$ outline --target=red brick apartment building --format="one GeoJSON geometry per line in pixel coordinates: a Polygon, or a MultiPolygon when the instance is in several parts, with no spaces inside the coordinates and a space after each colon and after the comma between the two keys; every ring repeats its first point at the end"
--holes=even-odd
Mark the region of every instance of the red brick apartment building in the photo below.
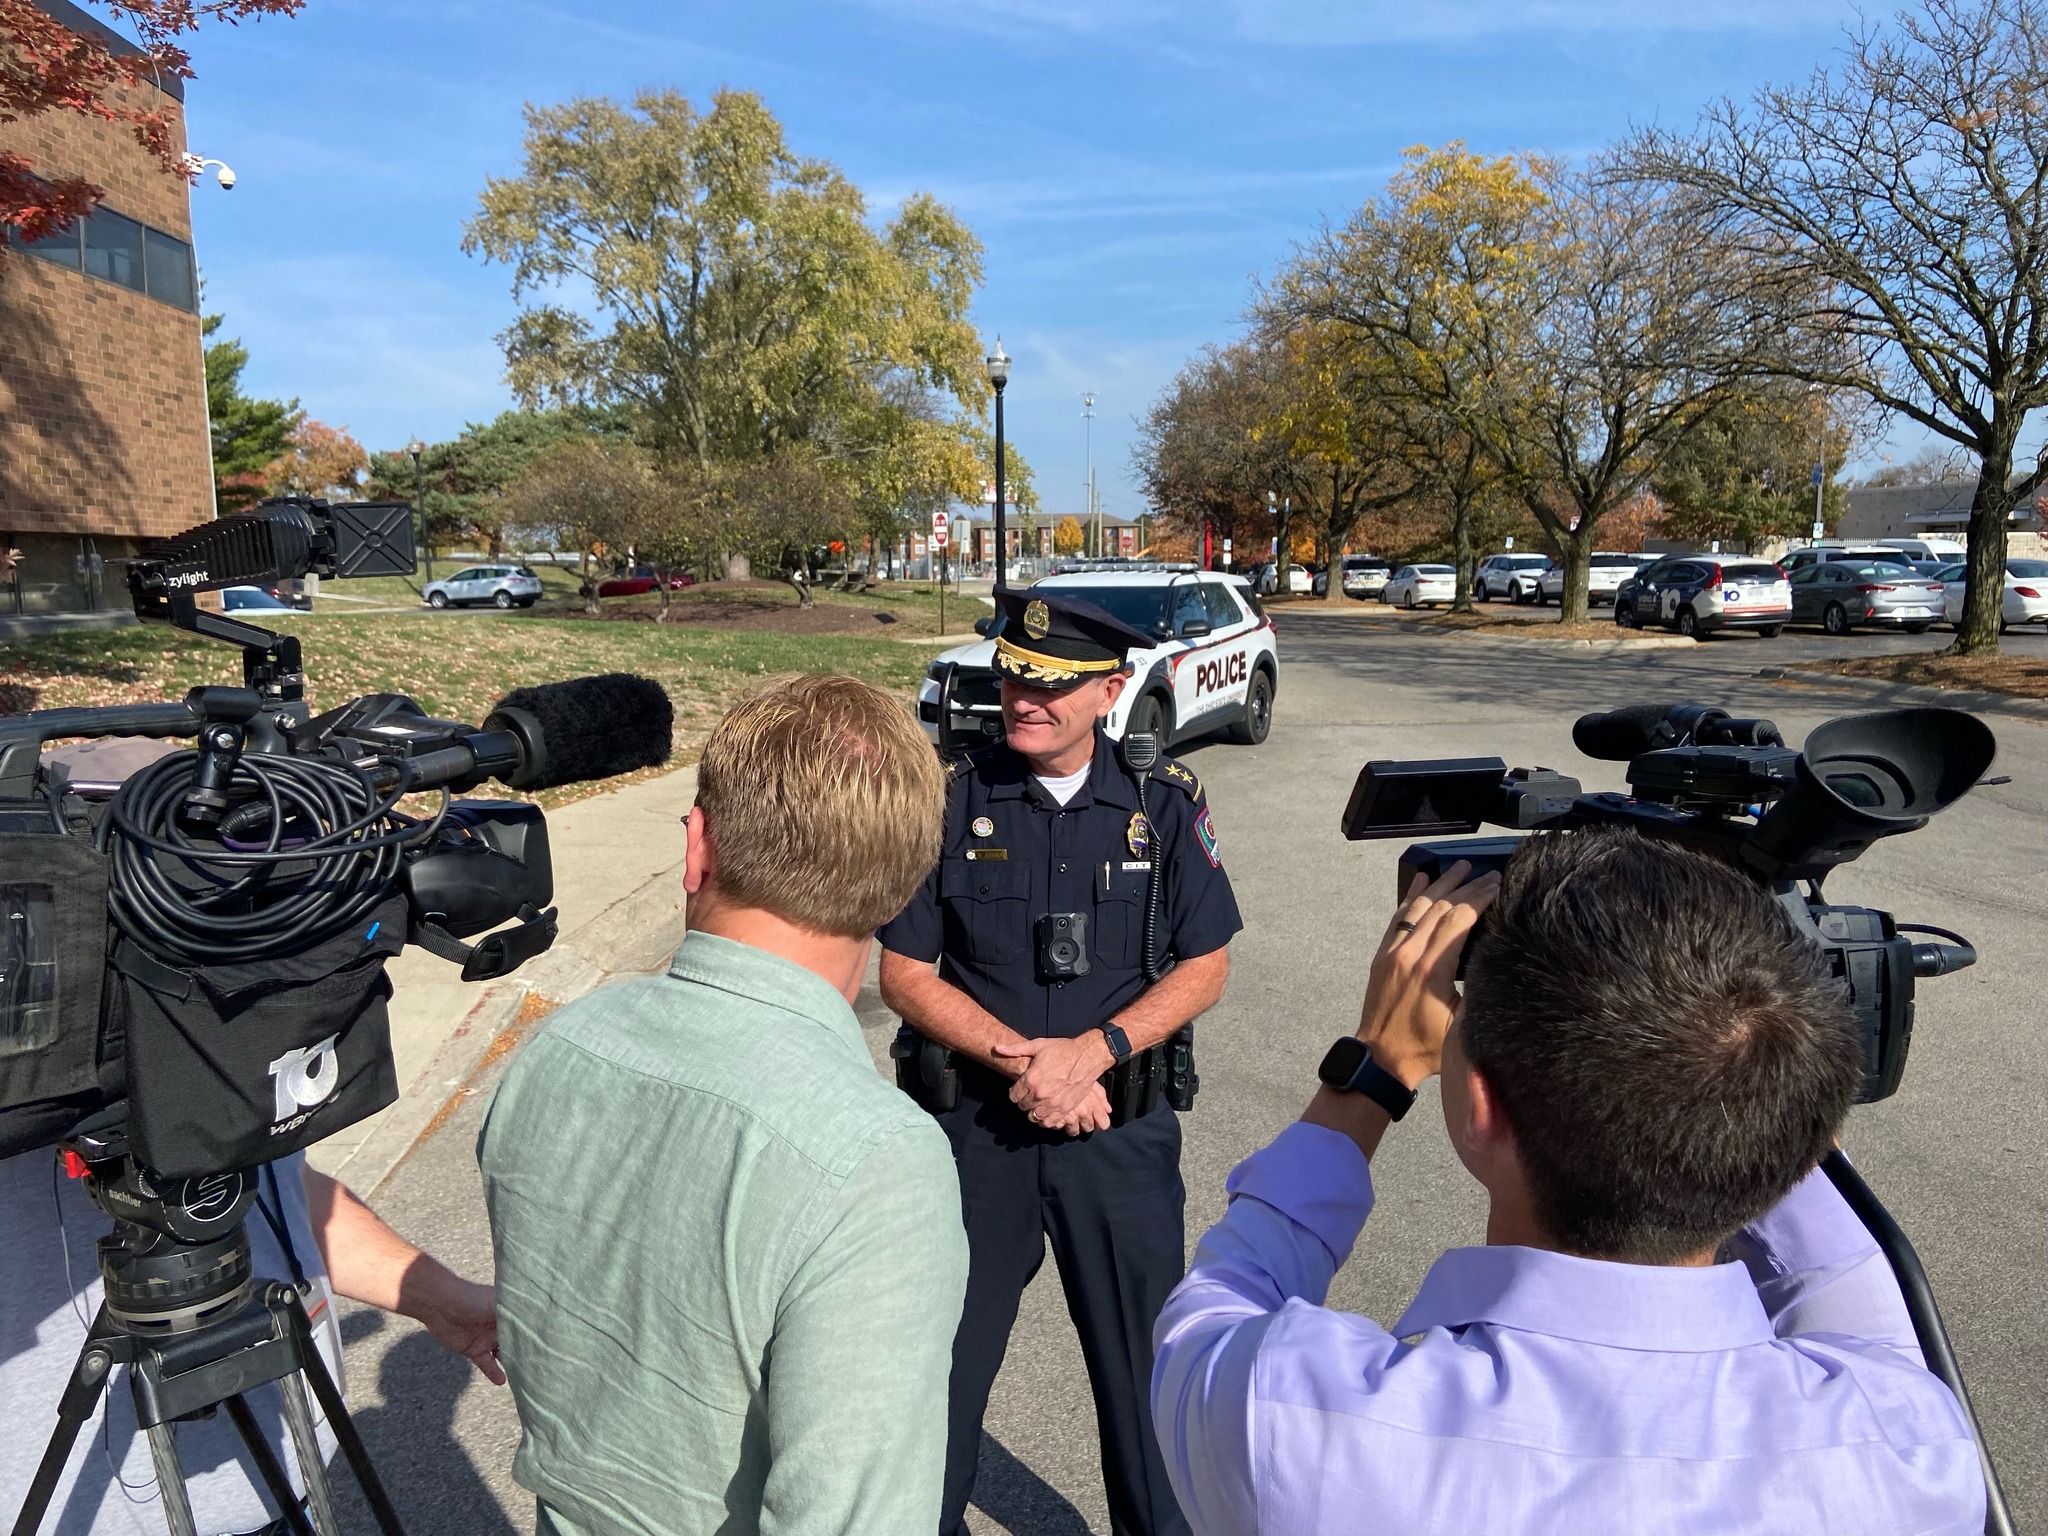
{"type": "MultiPolygon", "coordinates": [[[[0,619],[128,608],[124,579],[117,565],[142,540],[174,533],[215,515],[202,346],[187,183],[164,172],[124,126],[54,111],[0,126],[0,148],[27,156],[40,172],[80,175],[106,189],[98,210],[61,234],[31,245],[0,245],[0,548],[20,551],[11,574],[0,560],[0,619]]],[[[134,47],[66,0],[35,0],[39,7],[73,29],[98,35],[126,53],[134,47]]],[[[170,79],[161,93],[182,148],[183,81],[170,79]]]]}

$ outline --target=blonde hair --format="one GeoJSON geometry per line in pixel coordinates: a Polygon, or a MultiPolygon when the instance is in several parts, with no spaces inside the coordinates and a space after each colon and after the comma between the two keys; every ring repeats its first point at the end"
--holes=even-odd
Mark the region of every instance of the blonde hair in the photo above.
{"type": "Polygon", "coordinates": [[[705,746],[698,770],[697,802],[704,812],[716,851],[715,882],[722,897],[767,911],[816,932],[865,937],[900,912],[939,858],[946,793],[946,774],[933,748],[901,703],[877,688],[849,677],[818,674],[777,679],[724,715],[705,746]]]}

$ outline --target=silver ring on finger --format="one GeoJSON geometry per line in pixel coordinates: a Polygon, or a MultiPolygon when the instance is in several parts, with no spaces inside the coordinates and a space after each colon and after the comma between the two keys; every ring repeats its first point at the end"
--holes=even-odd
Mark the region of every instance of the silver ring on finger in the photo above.
{"type": "Polygon", "coordinates": [[[1399,919],[1394,925],[1398,930],[1408,933],[1413,933],[1419,925],[1416,921],[1405,919],[1399,919]]]}

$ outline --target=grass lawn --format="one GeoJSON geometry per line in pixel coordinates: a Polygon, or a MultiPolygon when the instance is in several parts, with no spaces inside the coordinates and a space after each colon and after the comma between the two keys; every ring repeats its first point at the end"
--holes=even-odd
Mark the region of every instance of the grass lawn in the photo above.
{"type": "MultiPolygon", "coordinates": [[[[796,592],[784,582],[754,581],[741,583],[709,582],[671,594],[671,622],[722,628],[789,628],[811,633],[886,634],[899,636],[971,633],[972,621],[993,611],[988,601],[948,588],[941,629],[938,590],[929,583],[885,582],[861,594],[814,589],[812,610],[800,611],[796,592]]],[[[337,614],[367,612],[361,598],[412,611],[421,608],[419,575],[324,582],[314,611],[337,614]]],[[[575,567],[533,566],[545,591],[529,617],[553,614],[587,622],[575,567]]],[[[659,595],[603,599],[604,621],[650,622],[660,611],[659,595]]],[[[462,566],[448,563],[436,569],[444,577],[462,566]]]]}
{"type": "MultiPolygon", "coordinates": [[[[832,671],[853,675],[909,697],[934,651],[882,635],[798,634],[512,615],[450,616],[422,614],[279,615],[303,643],[309,700],[316,713],[370,692],[405,692],[431,714],[474,724],[511,688],[601,672],[632,671],[662,683],[676,711],[674,763],[691,762],[723,708],[769,676],[794,671],[832,671]]],[[[228,645],[149,625],[43,636],[0,644],[0,712],[178,698],[193,685],[241,683],[239,652],[228,645]]],[[[542,795],[543,804],[560,803],[594,791],[578,786],[542,795]]]]}
{"type": "Polygon", "coordinates": [[[1799,670],[1878,679],[1905,684],[2003,694],[2034,699],[2048,699],[2048,656],[2022,641],[2020,649],[2002,649],[1997,655],[1960,657],[1941,652],[1864,656],[1800,663],[1799,670]]]}

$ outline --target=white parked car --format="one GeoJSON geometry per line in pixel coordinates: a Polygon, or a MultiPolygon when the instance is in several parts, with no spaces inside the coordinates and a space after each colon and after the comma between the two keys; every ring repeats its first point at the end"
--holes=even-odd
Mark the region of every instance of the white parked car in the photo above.
{"type": "Polygon", "coordinates": [[[1450,604],[1455,598],[1456,573],[1454,567],[1446,564],[1407,565],[1394,572],[1378,594],[1381,602],[1408,609],[1424,605],[1450,604]]]}
{"type": "MultiPolygon", "coordinates": [[[[1238,743],[1256,745],[1267,739],[1277,682],[1277,646],[1273,627],[1244,576],[1184,568],[1064,574],[1043,579],[1032,590],[1065,592],[1095,604],[1159,641],[1150,651],[1132,653],[1133,676],[1103,725],[1113,740],[1132,730],[1157,735],[1163,746],[1226,728],[1238,743]]],[[[931,666],[919,694],[918,715],[927,735],[939,742],[940,690],[950,687],[951,739],[966,744],[1001,738],[1000,690],[992,640],[984,640],[942,653],[931,666]]]]}
{"type": "MultiPolygon", "coordinates": [[[[1621,584],[1656,557],[1614,552],[1596,552],[1591,555],[1588,576],[1588,603],[1611,603],[1621,584]]],[[[1564,566],[1555,564],[1542,572],[1538,580],[1537,603],[1544,604],[1555,602],[1561,605],[1564,586],[1564,566]]]]}
{"type": "MultiPolygon", "coordinates": [[[[1305,594],[1311,591],[1312,579],[1307,569],[1298,563],[1290,563],[1287,568],[1287,591],[1293,594],[1305,594]]],[[[1262,595],[1273,595],[1278,589],[1277,568],[1269,562],[1260,572],[1259,590],[1262,595]]]]}
{"type": "Polygon", "coordinates": [[[488,604],[503,609],[531,607],[542,594],[542,583],[530,569],[521,565],[489,564],[465,568],[448,577],[427,583],[422,590],[423,600],[436,609],[471,605],[488,604]]]}
{"type": "MultiPolygon", "coordinates": [[[[2001,627],[2022,624],[2048,624],[2048,561],[2031,559],[2008,559],[2001,612],[2001,627]]],[[[1944,615],[1950,625],[1960,624],[1966,590],[1967,566],[1960,563],[1943,569],[1939,576],[1944,588],[1944,615]]]]}
{"type": "MultiPolygon", "coordinates": [[[[1391,574],[1388,562],[1375,556],[1359,554],[1341,556],[1342,590],[1345,596],[1361,599],[1378,596],[1391,574]]],[[[1327,570],[1315,577],[1314,594],[1320,596],[1327,594],[1327,570]]]]}
{"type": "Polygon", "coordinates": [[[1501,553],[1482,558],[1474,572],[1474,597],[1481,601],[1502,598],[1524,603],[1536,602],[1540,577],[1552,564],[1550,557],[1539,553],[1501,553]]]}

